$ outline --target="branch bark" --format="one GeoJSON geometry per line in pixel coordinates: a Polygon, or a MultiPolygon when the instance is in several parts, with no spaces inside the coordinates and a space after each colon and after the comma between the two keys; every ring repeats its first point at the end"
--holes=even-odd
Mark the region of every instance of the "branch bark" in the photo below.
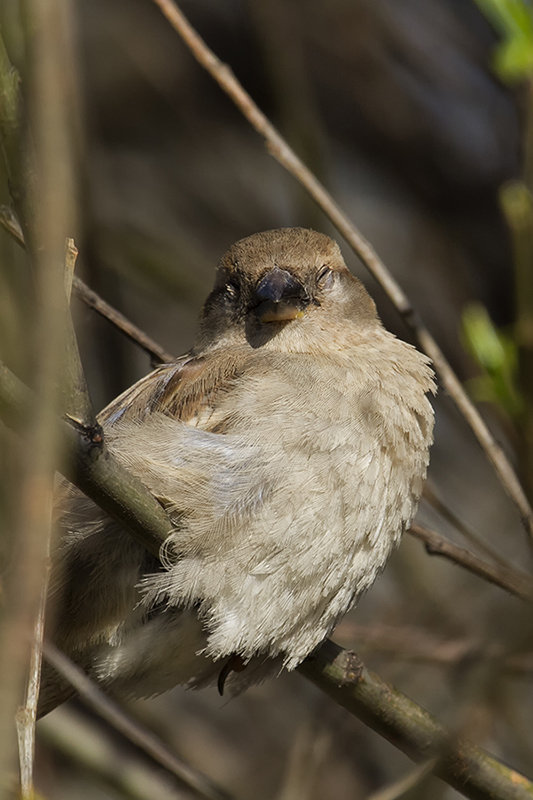
{"type": "MultiPolygon", "coordinates": [[[[162,507],[141,482],[129,473],[114,459],[105,446],[100,427],[86,428],[57,419],[55,423],[58,436],[64,449],[70,456],[62,467],[66,477],[123,526],[150,552],[158,558],[160,546],[172,530],[172,524],[162,507]]],[[[16,430],[23,428],[27,421],[27,416],[31,409],[31,393],[6,366],[0,363],[0,415],[8,425],[16,430]]]]}
{"type": "Polygon", "coordinates": [[[460,547],[433,531],[414,523],[407,532],[425,543],[428,554],[442,556],[463,567],[472,573],[522,599],[529,601],[533,600],[533,582],[527,574],[501,565],[491,565],[468,550],[460,547]]]}
{"type": "Polygon", "coordinates": [[[416,761],[424,761],[437,758],[432,772],[472,800],[531,800],[533,796],[533,784],[526,778],[474,745],[452,735],[437,723],[430,714],[367,669],[355,653],[343,649],[331,641],[326,641],[313,657],[309,658],[297,669],[339,704],[416,761]]]}
{"type": "Polygon", "coordinates": [[[194,769],[180,759],[153,733],[127,715],[118,704],[109,697],[75,664],[50,643],[44,645],[44,657],[74,688],[83,701],[113,728],[142,750],[167,771],[176,776],[187,787],[206,800],[229,800],[229,795],[217,786],[203,774],[194,769]]]}

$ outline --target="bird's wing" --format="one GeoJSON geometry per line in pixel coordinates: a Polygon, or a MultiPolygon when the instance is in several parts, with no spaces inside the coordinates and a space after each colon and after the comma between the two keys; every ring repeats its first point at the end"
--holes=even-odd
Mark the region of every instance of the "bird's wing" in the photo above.
{"type": "Polygon", "coordinates": [[[161,366],[140,380],[114,400],[101,413],[98,417],[105,428],[110,428],[126,420],[144,421],[149,415],[157,412],[192,425],[209,428],[208,420],[210,413],[216,405],[218,394],[227,392],[234,379],[241,373],[246,356],[238,349],[228,349],[208,355],[186,355],[175,362],[161,366]]]}
{"type": "Polygon", "coordinates": [[[121,462],[142,480],[163,503],[180,517],[193,513],[210,520],[219,516],[233,504],[250,506],[251,486],[265,484],[260,474],[261,446],[249,442],[248,429],[243,436],[233,418],[231,398],[246,377],[249,354],[229,349],[223,352],[202,356],[186,356],[175,363],[163,366],[141,380],[109,405],[100,415],[109,448],[121,462]]]}

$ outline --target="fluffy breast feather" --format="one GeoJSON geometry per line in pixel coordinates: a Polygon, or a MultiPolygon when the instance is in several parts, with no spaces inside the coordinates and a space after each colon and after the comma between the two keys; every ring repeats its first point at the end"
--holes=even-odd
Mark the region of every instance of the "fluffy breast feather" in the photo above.
{"type": "Polygon", "coordinates": [[[208,632],[206,654],[217,659],[238,651],[246,660],[259,653],[284,657],[286,668],[295,667],[331,630],[337,620],[371,584],[415,510],[427,464],[433,416],[424,391],[432,387],[431,373],[416,350],[385,333],[389,346],[396,341],[398,357],[383,364],[374,340],[364,358],[365,374],[361,375],[356,351],[316,365],[315,357],[266,356],[240,365],[238,382],[232,383],[231,375],[200,423],[205,431],[159,411],[145,416],[141,425],[127,414],[114,422],[107,434],[116,455],[158,495],[175,515],[176,529],[164,548],[167,570],[144,580],[145,601],[175,607],[197,607],[208,632]],[[390,391],[387,371],[395,375],[394,392],[390,391]],[[420,372],[427,371],[427,382],[420,381],[420,372]]]}

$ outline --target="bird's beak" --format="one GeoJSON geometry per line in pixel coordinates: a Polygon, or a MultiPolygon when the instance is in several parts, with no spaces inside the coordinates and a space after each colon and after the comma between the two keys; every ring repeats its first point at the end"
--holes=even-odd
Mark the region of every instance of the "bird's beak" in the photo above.
{"type": "Polygon", "coordinates": [[[256,304],[254,308],[255,314],[262,323],[275,322],[285,322],[303,317],[305,307],[309,304],[309,295],[302,283],[293,275],[289,272],[276,266],[264,275],[256,286],[255,295],[256,304]]]}

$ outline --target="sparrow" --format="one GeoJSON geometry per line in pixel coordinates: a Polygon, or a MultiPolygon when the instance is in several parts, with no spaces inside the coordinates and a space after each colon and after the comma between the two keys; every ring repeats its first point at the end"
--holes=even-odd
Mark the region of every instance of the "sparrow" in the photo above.
{"type": "MultiPolygon", "coordinates": [[[[116,695],[147,697],[176,686],[233,685],[235,691],[284,669],[293,670],[316,649],[374,581],[416,510],[427,468],[433,428],[433,411],[427,395],[434,391],[434,377],[427,357],[383,328],[374,303],[360,281],[349,272],[337,244],[324,234],[301,228],[285,228],[258,233],[235,243],[220,260],[213,288],[204,305],[197,338],[189,354],[161,366],[119,396],[99,415],[109,450],[163,503],[173,526],[157,560],[73,486],[63,486],[58,503],[59,530],[49,603],[47,636],[101,684],[116,695]]],[[[44,666],[39,713],[45,713],[73,692],[52,669],[44,666]]]]}

